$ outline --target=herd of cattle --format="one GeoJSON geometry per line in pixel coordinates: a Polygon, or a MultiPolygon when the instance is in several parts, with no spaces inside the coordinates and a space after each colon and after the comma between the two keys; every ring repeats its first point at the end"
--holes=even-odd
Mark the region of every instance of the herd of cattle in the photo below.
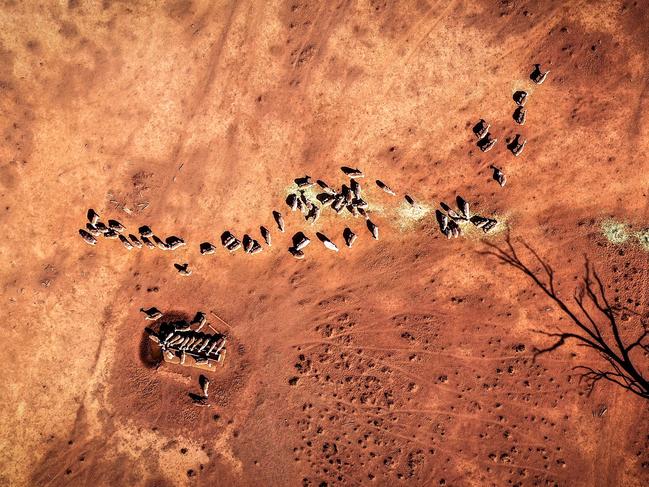
{"type": "MultiPolygon", "coordinates": [[[[212,334],[202,331],[207,325],[205,313],[198,311],[191,322],[181,319],[163,322],[157,331],[148,327],[145,330],[152,341],[159,345],[163,358],[166,362],[199,367],[212,370],[215,363],[223,362],[225,356],[227,336],[217,332],[212,334]]],[[[146,320],[159,320],[164,315],[156,308],[140,309],[146,316],[146,320]]]]}
{"type": "MultiPolygon", "coordinates": [[[[349,180],[349,184],[344,184],[338,189],[334,189],[322,180],[313,181],[308,175],[294,179],[296,190],[288,195],[285,201],[291,212],[302,212],[307,223],[315,223],[320,217],[324,209],[328,207],[336,214],[347,211],[354,217],[363,217],[368,231],[373,239],[379,240],[379,228],[370,218],[369,204],[363,197],[359,180],[365,176],[360,169],[344,166],[340,169],[349,180]],[[314,199],[308,195],[306,189],[320,188],[314,199]]],[[[155,235],[149,226],[139,227],[139,238],[133,234],[124,235],[126,228],[116,220],[101,221],[97,213],[92,208],[88,212],[88,221],[85,228],[78,231],[87,244],[95,245],[99,236],[110,239],[119,239],[124,247],[129,250],[145,246],[152,249],[173,250],[186,244],[182,238],[173,235],[163,239],[155,235]]],[[[458,237],[461,233],[461,223],[469,222],[487,233],[497,225],[496,219],[469,213],[469,202],[457,195],[457,211],[442,201],[435,213],[440,231],[448,238],[458,237]]],[[[260,241],[245,233],[241,240],[228,230],[221,235],[221,245],[231,253],[243,248],[244,253],[256,254],[264,250],[260,241]]],[[[477,138],[477,145],[483,153],[491,150],[498,141],[489,130],[491,125],[483,119],[473,126],[473,131],[477,138]]],[[[513,96],[516,107],[512,116],[516,124],[523,125],[527,119],[525,105],[529,97],[527,91],[517,90],[513,96]]],[[[312,241],[302,232],[297,232],[293,236],[288,252],[297,259],[304,259],[304,250],[312,241]]],[[[507,147],[515,157],[521,154],[527,142],[520,134],[516,134],[508,140],[507,147]]],[[[542,72],[540,64],[535,64],[530,79],[537,84],[543,84],[549,71],[542,72]]],[[[346,227],[341,234],[345,245],[351,248],[358,236],[350,227],[346,227]]],[[[339,248],[333,240],[323,233],[316,232],[317,237],[327,249],[337,252],[339,248]]],[[[491,165],[493,179],[503,188],[507,180],[501,168],[491,165]]],[[[266,226],[260,226],[260,236],[267,247],[272,245],[271,231],[266,226]]],[[[285,232],[285,222],[281,212],[276,210],[272,215],[279,232],[285,232]]],[[[201,255],[213,254],[217,247],[210,242],[204,242],[199,245],[201,255]]],[[[188,263],[174,263],[176,270],[183,276],[192,275],[188,263]]],[[[387,194],[395,196],[395,192],[384,181],[376,180],[376,185],[387,194]]],[[[414,199],[406,193],[405,200],[410,206],[416,206],[414,199]]]]}
{"type": "MultiPolygon", "coordinates": [[[[294,179],[295,190],[286,197],[285,202],[291,212],[301,212],[307,223],[316,223],[324,210],[328,208],[337,215],[347,210],[353,217],[362,217],[372,238],[379,240],[379,228],[370,218],[371,209],[362,192],[360,180],[366,176],[360,169],[344,166],[340,168],[349,181],[337,190],[318,178],[315,183],[309,175],[294,179]]],[[[200,332],[205,323],[205,315],[199,312],[191,323],[181,320],[161,324],[158,332],[146,328],[151,340],[159,344],[165,361],[211,369],[213,362],[222,362],[225,352],[225,336],[218,334],[211,335],[200,332]]],[[[126,232],[126,228],[119,222],[111,219],[104,223],[93,209],[89,209],[87,215],[88,221],[79,234],[87,244],[95,245],[100,237],[119,240],[127,250],[146,248],[170,251],[185,245],[185,240],[174,235],[164,238],[155,235],[149,225],[141,226],[138,230],[139,236],[126,232]]],[[[486,233],[492,230],[498,223],[496,219],[472,213],[469,203],[459,194],[456,198],[456,209],[443,202],[435,212],[437,223],[442,234],[449,238],[455,238],[461,236],[461,225],[469,222],[486,233]]],[[[246,233],[241,240],[228,230],[221,235],[221,244],[229,252],[235,252],[241,248],[248,254],[257,254],[263,250],[262,243],[246,233]]],[[[491,124],[481,119],[471,128],[477,139],[477,147],[483,152],[489,152],[499,140],[490,133],[491,124]]],[[[517,125],[524,126],[527,115],[525,105],[529,97],[527,91],[517,90],[512,97],[516,105],[512,118],[517,125]]],[[[302,259],[306,256],[304,250],[312,240],[300,231],[294,234],[288,252],[297,259],[302,259]]],[[[507,149],[515,156],[521,155],[527,142],[519,133],[508,139],[507,149]]],[[[540,86],[545,80],[549,71],[543,72],[539,64],[535,64],[529,79],[540,86]]],[[[316,236],[327,249],[338,253],[339,249],[334,241],[322,232],[315,232],[316,236]]],[[[351,249],[358,235],[347,225],[341,235],[346,246],[351,249]]],[[[492,164],[492,177],[501,187],[505,186],[507,179],[502,169],[492,164]]],[[[286,226],[282,212],[275,210],[272,216],[279,232],[284,233],[286,226]]],[[[258,233],[267,247],[272,245],[271,230],[261,225],[258,233]]],[[[216,246],[206,241],[198,245],[201,256],[216,253],[216,246]]],[[[397,195],[384,181],[375,180],[376,187],[392,197],[397,195]]],[[[176,269],[181,275],[188,276],[192,274],[188,263],[174,263],[176,269]]],[[[156,320],[163,315],[155,308],[144,310],[148,319],[156,320]]],[[[198,399],[206,399],[209,383],[206,379],[200,384],[205,394],[198,399]]],[[[405,194],[404,198],[407,204],[413,207],[418,206],[412,196],[405,194]]]]}

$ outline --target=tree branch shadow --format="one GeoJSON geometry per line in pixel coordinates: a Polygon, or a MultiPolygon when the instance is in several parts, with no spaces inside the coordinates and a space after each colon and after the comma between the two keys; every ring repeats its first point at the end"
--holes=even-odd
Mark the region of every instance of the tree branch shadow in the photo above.
{"type": "Polygon", "coordinates": [[[531,246],[521,240],[520,245],[526,249],[540,266],[540,270],[535,270],[521,258],[520,252],[511,241],[511,237],[507,234],[505,247],[500,247],[489,242],[484,242],[490,249],[479,253],[496,258],[502,263],[513,267],[527,276],[553,301],[574,326],[574,330],[566,331],[549,332],[538,330],[534,331],[553,339],[553,343],[545,348],[535,348],[533,352],[534,361],[543,354],[554,352],[570,340],[595,351],[602,357],[606,365],[602,369],[585,366],[577,366],[572,369],[580,371],[580,382],[586,382],[589,395],[598,383],[603,380],[617,385],[649,401],[649,370],[639,371],[631,352],[640,351],[649,354],[649,326],[645,323],[641,323],[642,330],[634,340],[626,344],[619,327],[618,317],[622,311],[638,316],[637,312],[611,304],[607,298],[604,284],[588,258],[584,257],[584,272],[581,283],[575,291],[571,302],[560,297],[556,288],[556,280],[554,270],[548,262],[543,260],[531,246]]]}

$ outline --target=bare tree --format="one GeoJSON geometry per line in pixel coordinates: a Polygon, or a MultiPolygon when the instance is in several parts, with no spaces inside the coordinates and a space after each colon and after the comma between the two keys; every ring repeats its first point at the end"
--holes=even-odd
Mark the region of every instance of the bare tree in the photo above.
{"type": "Polygon", "coordinates": [[[649,399],[649,370],[639,370],[634,360],[638,353],[644,353],[645,359],[649,353],[649,326],[644,320],[640,320],[641,330],[634,340],[628,341],[621,332],[617,319],[622,312],[638,316],[636,312],[610,303],[606,297],[605,286],[590,262],[585,257],[584,274],[581,285],[575,290],[573,297],[575,305],[570,305],[557,294],[554,269],[545,261],[526,242],[521,243],[541,265],[541,270],[535,271],[522,261],[509,236],[506,238],[507,248],[501,248],[490,243],[485,243],[492,249],[483,253],[497,257],[503,263],[512,266],[527,275],[559,308],[575,326],[574,331],[560,331],[553,333],[542,331],[537,331],[556,340],[546,348],[534,350],[534,358],[557,349],[570,340],[575,340],[580,345],[595,350],[603,358],[607,365],[601,369],[587,366],[579,366],[574,368],[580,371],[581,380],[586,381],[589,395],[600,380],[608,381],[618,385],[645,399],[649,399]]]}

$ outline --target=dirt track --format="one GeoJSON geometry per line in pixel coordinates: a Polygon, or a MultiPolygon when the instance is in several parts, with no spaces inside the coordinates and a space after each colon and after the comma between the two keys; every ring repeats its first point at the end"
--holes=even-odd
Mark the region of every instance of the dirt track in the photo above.
{"type": "MultiPolygon", "coordinates": [[[[640,486],[649,483],[648,405],[624,390],[602,383],[590,397],[571,374],[572,366],[598,363],[592,353],[569,344],[532,362],[532,348],[549,343],[537,330],[552,331],[568,322],[524,276],[481,253],[486,246],[477,232],[449,242],[438,232],[432,211],[419,221],[399,210],[402,200],[380,192],[370,181],[379,178],[431,208],[460,194],[554,264],[562,293],[570,298],[586,254],[606,279],[611,297],[647,313],[647,251],[633,242],[614,246],[601,234],[601,221],[613,218],[641,231],[647,224],[649,9],[647,2],[469,2],[465,1],[217,2],[70,2],[5,2],[0,10],[0,93],[3,141],[0,145],[2,295],[5,317],[1,357],[6,365],[0,392],[0,485],[322,485],[517,485],[640,486]],[[292,179],[306,173],[340,186],[343,164],[361,167],[382,239],[372,242],[361,221],[325,213],[313,228],[296,214],[287,214],[287,231],[259,255],[199,255],[198,244],[229,229],[239,235],[272,225],[272,209],[287,210],[283,201],[292,179]],[[143,328],[141,305],[190,315],[198,309],[219,314],[231,339],[225,367],[213,375],[211,408],[196,408],[187,398],[199,374],[171,367],[152,368],[142,360],[143,328]],[[106,218],[117,218],[132,231],[146,223],[164,235],[179,234],[190,244],[175,252],[127,250],[108,239],[91,248],[77,236],[90,206],[106,218]],[[302,262],[285,252],[293,232],[321,230],[338,241],[346,224],[359,231],[355,248],[334,254],[314,240],[302,262]],[[530,89],[525,154],[515,159],[505,149],[504,138],[514,133],[512,92],[530,89]],[[476,147],[470,128],[481,117],[489,120],[500,143],[485,156],[476,147]],[[545,84],[535,87],[527,77],[535,61],[552,69],[545,84]],[[491,180],[490,163],[502,166],[509,179],[504,189],[491,180]],[[191,262],[193,276],[179,277],[173,262],[191,262]],[[608,409],[603,417],[594,414],[603,403],[608,409]]],[[[501,246],[505,230],[486,238],[501,246]]]]}

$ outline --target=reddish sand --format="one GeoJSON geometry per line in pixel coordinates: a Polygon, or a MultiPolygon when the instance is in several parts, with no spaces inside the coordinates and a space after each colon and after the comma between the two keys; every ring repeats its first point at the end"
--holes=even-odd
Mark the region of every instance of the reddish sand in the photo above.
{"type": "MultiPolygon", "coordinates": [[[[4,314],[2,358],[6,368],[0,390],[0,486],[343,485],[497,485],[638,486],[649,484],[649,412],[647,402],[612,384],[600,384],[589,397],[571,368],[603,363],[593,352],[570,343],[532,362],[532,349],[552,343],[536,330],[570,329],[570,323],[526,276],[486,255],[481,231],[448,241],[438,231],[432,210],[417,221],[402,205],[407,192],[429,210],[461,193],[477,211],[502,222],[486,241],[503,246],[506,232],[529,243],[556,268],[561,295],[570,300],[587,255],[606,280],[609,296],[647,316],[647,252],[635,244],[613,245],[602,236],[600,221],[612,217],[640,229],[647,224],[649,20],[648,2],[405,1],[262,1],[70,2],[4,2],[0,10],[0,91],[3,141],[0,145],[1,282],[4,314]],[[210,407],[194,406],[187,393],[199,393],[198,370],[148,361],[142,306],[190,316],[199,309],[230,338],[225,366],[210,375],[210,407]],[[293,178],[307,174],[337,186],[345,182],[340,165],[359,166],[367,175],[361,182],[382,238],[373,242],[362,220],[327,212],[312,226],[282,203],[293,178]],[[135,230],[147,223],[160,235],[181,235],[189,244],[174,252],[144,249],[127,252],[118,241],[102,240],[92,248],[77,236],[88,207],[135,230]],[[223,230],[258,235],[262,223],[273,230],[273,246],[256,255],[228,254],[218,243],[223,230]],[[486,155],[477,150],[471,127],[480,117],[488,120],[499,143],[486,155]],[[527,123],[517,128],[511,119],[514,90],[529,89],[527,123]],[[302,262],[289,256],[290,237],[301,229],[313,239],[302,262]],[[518,131],[530,141],[519,159],[507,152],[504,139],[518,131]],[[535,61],[552,70],[545,84],[535,87],[527,78],[535,61]],[[338,254],[325,249],[313,235],[322,230],[342,248],[338,254]],[[490,163],[503,167],[509,182],[501,189],[491,178],[490,163]],[[349,224],[360,236],[352,249],[343,248],[342,231],[349,224]],[[285,213],[287,233],[276,232],[271,213],[275,208],[285,213]],[[214,255],[200,256],[197,246],[207,239],[219,247],[214,255]],[[379,177],[399,193],[392,198],[372,184],[379,177]],[[189,262],[194,273],[184,278],[173,268],[173,263],[189,262]]],[[[640,316],[624,326],[639,327],[640,316]]]]}

